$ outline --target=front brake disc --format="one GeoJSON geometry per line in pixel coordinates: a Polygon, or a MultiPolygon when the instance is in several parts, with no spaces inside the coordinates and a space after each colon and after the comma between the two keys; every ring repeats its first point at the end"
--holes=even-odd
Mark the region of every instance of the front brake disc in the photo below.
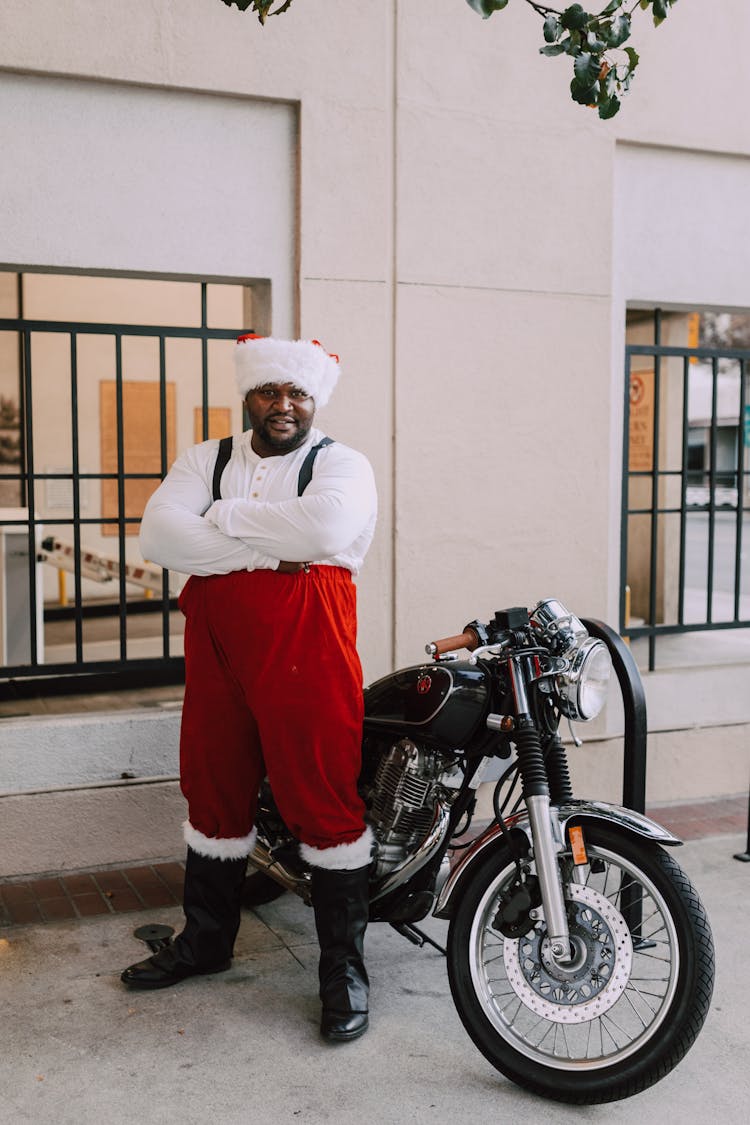
{"type": "Polygon", "coordinates": [[[549,939],[542,921],[530,933],[517,939],[506,939],[503,948],[504,963],[509,983],[523,1004],[542,1018],[557,1023],[583,1023],[602,1015],[614,1005],[626,988],[631,972],[633,945],[628,926],[617,908],[604,896],[592,888],[573,883],[566,888],[566,898],[569,903],[571,960],[562,964],[552,956],[549,939]]]}

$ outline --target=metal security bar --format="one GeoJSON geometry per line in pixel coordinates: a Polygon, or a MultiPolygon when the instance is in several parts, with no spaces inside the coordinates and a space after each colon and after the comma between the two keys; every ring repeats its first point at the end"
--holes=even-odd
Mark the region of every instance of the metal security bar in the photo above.
{"type": "Polygon", "coordinates": [[[18,333],[21,359],[21,463],[17,471],[2,471],[1,481],[18,483],[21,505],[18,519],[10,509],[0,510],[0,534],[9,559],[20,545],[26,558],[23,606],[8,587],[4,593],[7,603],[0,607],[11,650],[20,630],[26,630],[26,655],[21,659],[0,659],[0,698],[23,694],[23,683],[44,676],[50,689],[75,691],[181,682],[184,675],[184,659],[170,651],[170,616],[177,604],[169,589],[169,572],[135,566],[126,557],[126,526],[139,523],[141,517],[125,515],[125,491],[128,480],[161,480],[168,468],[167,381],[167,345],[170,340],[189,339],[201,342],[201,382],[202,432],[204,441],[209,433],[208,341],[234,339],[241,330],[208,328],[206,283],[201,284],[201,326],[192,327],[31,320],[23,317],[0,318],[0,332],[18,333]],[[34,341],[51,333],[69,337],[70,450],[72,457],[71,472],[39,472],[36,465],[33,395],[35,366],[34,341]],[[89,334],[113,340],[116,411],[116,472],[82,472],[78,342],[89,334]],[[123,415],[123,341],[129,337],[150,337],[158,341],[160,466],[155,472],[126,472],[123,415]],[[83,581],[93,566],[81,540],[87,526],[117,525],[113,559],[98,561],[117,583],[115,614],[120,648],[116,658],[98,660],[85,658],[84,622],[103,611],[84,602],[83,581]],[[72,605],[66,614],[72,621],[74,659],[56,662],[43,659],[43,623],[62,615],[53,607],[43,607],[38,571],[40,560],[56,550],[71,575],[74,587],[72,605]],[[142,612],[161,615],[161,635],[156,656],[132,656],[128,642],[128,617],[142,612]],[[68,481],[72,490],[72,515],[51,517],[40,514],[35,486],[47,481],[68,481]],[[99,516],[89,517],[82,515],[81,492],[87,481],[116,481],[117,515],[100,510],[99,516]],[[152,591],[156,585],[158,597],[128,600],[126,587],[134,582],[152,591]],[[45,536],[44,523],[68,529],[73,549],[51,536],[45,536]]]}
{"type": "Polygon", "coordinates": [[[629,639],[648,638],[648,670],[656,668],[656,644],[660,637],[709,631],[750,628],[750,571],[743,570],[743,546],[750,533],[746,522],[750,492],[750,398],[747,385],[750,349],[669,346],[662,343],[662,312],[654,311],[654,343],[626,346],[622,499],[620,632],[629,639]],[[639,420],[636,388],[646,385],[651,405],[639,420]],[[637,608],[633,610],[634,589],[637,593],[637,608]]]}

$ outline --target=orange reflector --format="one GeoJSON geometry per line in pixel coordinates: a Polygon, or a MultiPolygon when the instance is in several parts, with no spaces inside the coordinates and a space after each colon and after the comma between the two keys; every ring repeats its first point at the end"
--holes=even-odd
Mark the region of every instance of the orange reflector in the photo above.
{"type": "Polygon", "coordinates": [[[584,839],[582,826],[572,826],[569,830],[569,836],[573,858],[576,865],[583,865],[587,863],[588,859],[584,839]]]}

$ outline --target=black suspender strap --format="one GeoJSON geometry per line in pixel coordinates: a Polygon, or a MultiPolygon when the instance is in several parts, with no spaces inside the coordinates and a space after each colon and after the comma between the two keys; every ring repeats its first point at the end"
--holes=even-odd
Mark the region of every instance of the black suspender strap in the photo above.
{"type": "Polygon", "coordinates": [[[217,500],[221,499],[221,479],[225,468],[231,456],[233,441],[232,435],[220,439],[217,458],[214,469],[212,488],[213,499],[217,500]]]}
{"type": "Polygon", "coordinates": [[[302,495],[305,490],[312,480],[313,466],[315,460],[320,449],[334,443],[334,439],[325,436],[322,440],[310,449],[301,467],[298,478],[298,497],[302,495]]]}
{"type": "MultiPolygon", "coordinates": [[[[221,479],[232,452],[233,439],[231,435],[220,439],[217,458],[214,469],[212,485],[212,493],[214,501],[221,499],[221,479]]],[[[320,449],[333,443],[335,439],[325,437],[310,449],[301,467],[298,478],[298,496],[302,495],[312,479],[314,461],[320,449]]]]}

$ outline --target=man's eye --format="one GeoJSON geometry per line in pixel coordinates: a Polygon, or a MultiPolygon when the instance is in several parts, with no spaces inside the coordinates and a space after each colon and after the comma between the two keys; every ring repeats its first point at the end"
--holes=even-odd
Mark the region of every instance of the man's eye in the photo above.
{"type": "MultiPolygon", "coordinates": [[[[259,387],[253,392],[265,398],[274,399],[281,397],[282,393],[277,386],[268,386],[266,387],[259,387]]],[[[300,388],[294,388],[287,392],[287,397],[301,400],[310,397],[305,391],[300,388]]]]}

